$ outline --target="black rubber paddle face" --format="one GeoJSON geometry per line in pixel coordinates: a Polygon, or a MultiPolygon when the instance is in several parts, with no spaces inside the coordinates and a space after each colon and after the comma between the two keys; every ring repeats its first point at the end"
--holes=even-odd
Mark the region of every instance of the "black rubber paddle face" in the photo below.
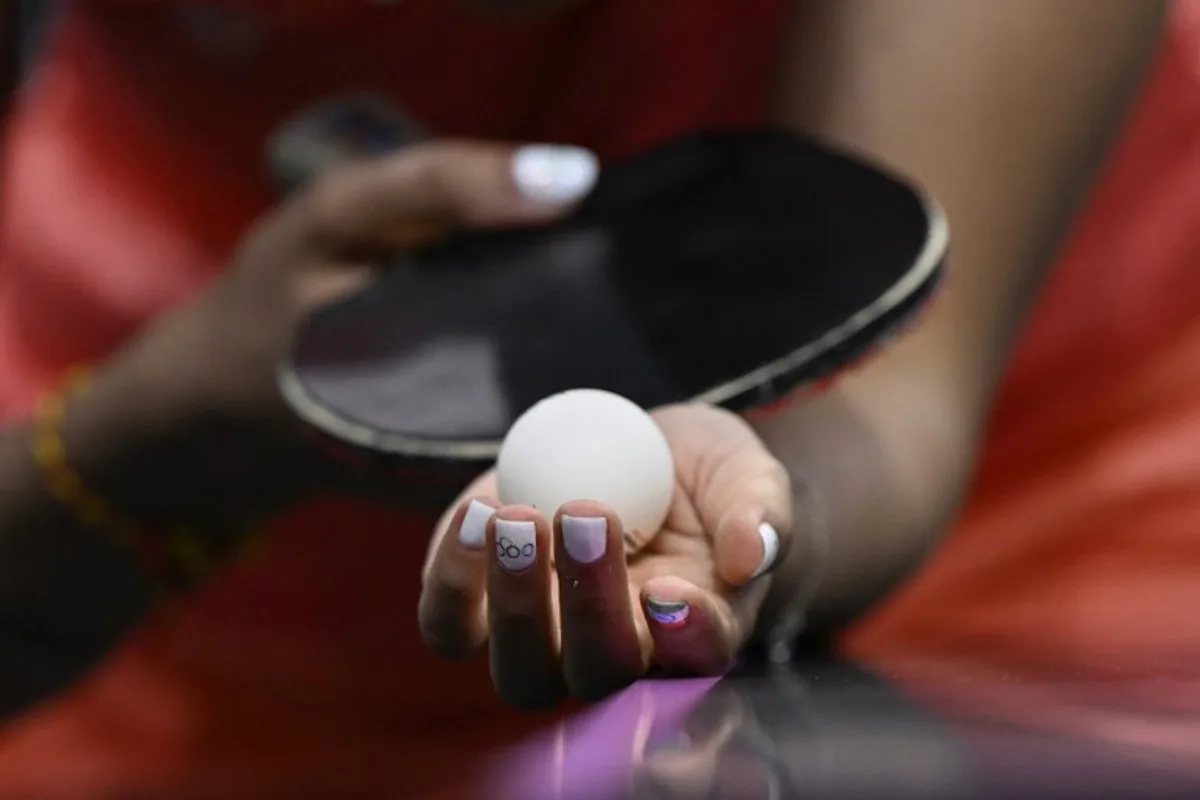
{"type": "Polygon", "coordinates": [[[510,424],[533,403],[559,391],[586,386],[618,392],[645,407],[695,399],[744,410],[770,402],[800,385],[826,377],[894,332],[923,306],[939,282],[948,236],[940,211],[915,189],[873,168],[781,131],[756,130],[695,135],[666,144],[639,158],[607,168],[589,199],[572,218],[547,229],[464,235],[399,263],[367,291],[316,311],[299,332],[291,358],[280,370],[282,392],[300,418],[334,439],[374,453],[421,461],[478,465],[493,459],[510,424]]]}

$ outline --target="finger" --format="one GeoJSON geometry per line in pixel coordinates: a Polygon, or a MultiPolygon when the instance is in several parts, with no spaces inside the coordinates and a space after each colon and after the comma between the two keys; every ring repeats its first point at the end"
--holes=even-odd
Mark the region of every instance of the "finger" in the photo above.
{"type": "Polygon", "coordinates": [[[385,235],[394,240],[409,239],[411,244],[424,243],[452,227],[505,225],[546,220],[570,208],[590,191],[598,175],[598,159],[584,148],[549,145],[510,146],[460,141],[436,141],[412,146],[386,158],[349,165],[330,172],[296,202],[297,223],[320,243],[356,249],[385,235]]]}
{"type": "Polygon", "coordinates": [[[683,675],[719,675],[729,668],[744,639],[742,621],[727,601],[680,578],[665,576],[648,580],[641,590],[641,601],[654,645],[654,662],[670,673],[683,675]]]}
{"type": "MultiPolygon", "coordinates": [[[[486,504],[499,505],[491,499],[498,497],[498,489],[493,469],[473,480],[442,515],[435,527],[422,569],[422,581],[427,579],[443,540],[449,533],[465,503],[473,499],[480,499],[486,504]]],[[[395,489],[392,481],[392,493],[394,497],[395,489]]]]}
{"type": "Polygon", "coordinates": [[[748,504],[743,507],[732,510],[716,527],[713,533],[715,563],[721,579],[730,586],[741,587],[770,572],[783,561],[784,555],[790,547],[792,527],[771,520],[781,517],[756,505],[748,504]]]}
{"type": "Polygon", "coordinates": [[[419,622],[424,642],[435,652],[447,658],[464,658],[476,652],[486,640],[485,581],[487,558],[487,525],[499,503],[485,496],[464,500],[456,510],[428,565],[419,602],[419,622]]]}
{"type": "Polygon", "coordinates": [[[712,539],[718,575],[728,586],[740,586],[766,573],[782,561],[790,544],[793,496],[789,474],[746,421],[731,413],[703,406],[676,406],[656,412],[656,419],[670,441],[676,457],[677,474],[692,499],[702,527],[712,539]]]}
{"type": "Polygon", "coordinates": [[[710,484],[712,491],[697,497],[698,511],[705,529],[712,537],[717,574],[728,586],[742,586],[766,574],[781,563],[791,543],[793,516],[793,494],[789,475],[783,467],[761,444],[756,441],[740,448],[725,459],[715,468],[710,484]]]}
{"type": "Polygon", "coordinates": [[[558,636],[551,601],[552,567],[548,556],[552,551],[551,527],[535,509],[511,505],[497,512],[488,527],[489,554],[487,580],[490,671],[498,694],[516,707],[532,710],[553,707],[565,697],[566,689],[562,678],[558,636]]]}
{"type": "Polygon", "coordinates": [[[605,506],[591,501],[578,501],[563,505],[555,519],[557,565],[562,638],[562,655],[564,675],[571,694],[585,700],[599,699],[627,685],[643,675],[647,666],[650,646],[647,629],[638,626],[626,568],[621,522],[605,506]]]}

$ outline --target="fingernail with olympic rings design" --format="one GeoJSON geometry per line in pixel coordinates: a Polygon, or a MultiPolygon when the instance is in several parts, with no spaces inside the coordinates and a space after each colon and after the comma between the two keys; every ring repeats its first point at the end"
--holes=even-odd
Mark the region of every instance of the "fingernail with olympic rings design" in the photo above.
{"type": "Polygon", "coordinates": [[[495,538],[496,556],[501,567],[510,573],[520,573],[526,571],[535,563],[537,554],[536,527],[534,522],[526,520],[514,520],[496,519],[495,524],[495,538]]]}

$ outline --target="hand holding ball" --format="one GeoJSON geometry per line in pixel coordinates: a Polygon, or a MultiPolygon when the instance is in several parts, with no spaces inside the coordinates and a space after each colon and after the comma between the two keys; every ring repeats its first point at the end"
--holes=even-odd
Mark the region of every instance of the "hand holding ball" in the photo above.
{"type": "Polygon", "coordinates": [[[675,486],[673,457],[665,437],[651,416],[632,402],[616,394],[598,390],[579,389],[552,396],[533,406],[515,422],[503,442],[497,465],[498,493],[503,504],[529,505],[551,518],[560,506],[573,500],[593,500],[609,506],[625,526],[626,538],[641,546],[658,532],[669,510],[675,486]]]}

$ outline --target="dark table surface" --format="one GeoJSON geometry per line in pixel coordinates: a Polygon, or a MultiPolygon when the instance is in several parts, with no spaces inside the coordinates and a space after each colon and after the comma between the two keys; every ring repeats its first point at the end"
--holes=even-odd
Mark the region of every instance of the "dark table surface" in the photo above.
{"type": "Polygon", "coordinates": [[[886,677],[846,664],[815,662],[788,668],[746,668],[722,680],[647,680],[609,702],[502,754],[478,782],[479,797],[530,800],[590,800],[604,798],[871,798],[938,800],[945,798],[1200,798],[1200,682],[1171,677],[1072,682],[1069,678],[1037,685],[1004,679],[955,678],[953,670],[935,670],[922,677],[886,677]]]}

